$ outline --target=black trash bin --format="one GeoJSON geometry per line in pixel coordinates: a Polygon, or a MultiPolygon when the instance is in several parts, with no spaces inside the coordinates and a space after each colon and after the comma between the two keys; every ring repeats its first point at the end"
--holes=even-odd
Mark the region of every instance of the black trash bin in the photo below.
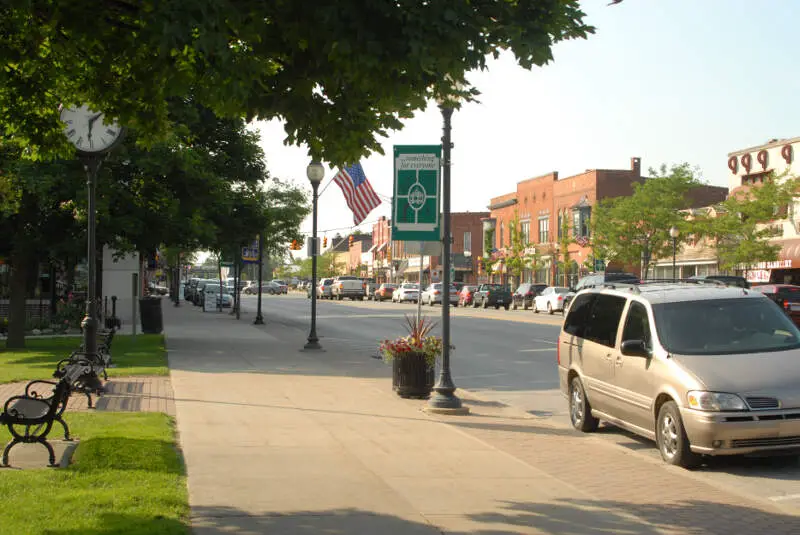
{"type": "Polygon", "coordinates": [[[139,299],[140,316],[142,332],[146,334],[160,334],[163,330],[163,321],[161,303],[163,299],[155,297],[145,297],[139,299]]]}

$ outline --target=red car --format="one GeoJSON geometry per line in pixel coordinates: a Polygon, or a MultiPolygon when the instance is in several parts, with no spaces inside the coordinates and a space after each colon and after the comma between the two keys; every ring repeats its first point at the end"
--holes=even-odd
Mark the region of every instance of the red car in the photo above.
{"type": "Polygon", "coordinates": [[[787,284],[773,284],[764,284],[752,287],[752,289],[764,294],[772,300],[791,318],[795,325],[800,326],[800,286],[787,284]]]}
{"type": "Polygon", "coordinates": [[[467,306],[473,304],[474,295],[477,290],[477,286],[464,285],[458,294],[458,306],[467,306]]]}
{"type": "Polygon", "coordinates": [[[378,301],[391,300],[394,291],[397,285],[389,283],[384,283],[374,292],[373,297],[374,301],[378,301]]]}

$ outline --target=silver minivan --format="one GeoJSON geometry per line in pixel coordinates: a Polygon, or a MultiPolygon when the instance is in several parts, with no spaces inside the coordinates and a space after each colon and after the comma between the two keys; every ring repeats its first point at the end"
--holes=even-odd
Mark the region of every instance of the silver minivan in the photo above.
{"type": "Polygon", "coordinates": [[[613,283],[579,292],[568,310],[558,341],[558,363],[561,392],[568,398],[570,419],[574,428],[586,432],[595,430],[601,419],[655,441],[665,462],[689,468],[700,463],[703,455],[725,455],[759,453],[800,454],[800,331],[771,300],[753,290],[699,282],[613,283]]]}

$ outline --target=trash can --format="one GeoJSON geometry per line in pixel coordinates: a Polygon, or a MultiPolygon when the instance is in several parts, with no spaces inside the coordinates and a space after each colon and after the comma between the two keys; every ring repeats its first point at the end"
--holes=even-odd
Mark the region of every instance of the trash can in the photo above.
{"type": "Polygon", "coordinates": [[[163,321],[161,303],[163,299],[156,297],[144,297],[139,299],[139,306],[142,332],[146,334],[160,334],[163,329],[163,321]]]}

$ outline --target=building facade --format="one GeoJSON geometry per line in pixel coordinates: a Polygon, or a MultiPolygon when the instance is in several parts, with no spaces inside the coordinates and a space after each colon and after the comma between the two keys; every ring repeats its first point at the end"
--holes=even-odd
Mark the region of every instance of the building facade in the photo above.
{"type": "Polygon", "coordinates": [[[484,226],[484,240],[493,247],[487,259],[495,280],[513,284],[521,282],[540,282],[552,285],[571,285],[580,275],[594,270],[594,261],[590,244],[592,207],[601,199],[632,194],[634,183],[642,180],[640,158],[633,157],[629,169],[619,170],[592,169],[580,174],[560,179],[557,171],[519,182],[516,191],[491,199],[489,206],[490,216],[488,224],[484,226]],[[507,262],[512,248],[513,232],[518,232],[525,249],[526,265],[518,280],[508,268],[507,262]]]}
{"type": "MultiPolygon", "coordinates": [[[[744,188],[751,187],[764,182],[772,173],[777,180],[785,180],[796,177],[798,170],[796,158],[800,149],[800,137],[784,139],[772,139],[765,144],[735,151],[728,154],[728,178],[731,195],[744,188]]],[[[751,282],[769,282],[793,284],[800,284],[800,200],[796,199],[785,213],[785,217],[775,220],[771,225],[780,227],[780,235],[773,239],[773,243],[780,246],[778,261],[763,261],[743,271],[746,277],[751,282]]]]}

